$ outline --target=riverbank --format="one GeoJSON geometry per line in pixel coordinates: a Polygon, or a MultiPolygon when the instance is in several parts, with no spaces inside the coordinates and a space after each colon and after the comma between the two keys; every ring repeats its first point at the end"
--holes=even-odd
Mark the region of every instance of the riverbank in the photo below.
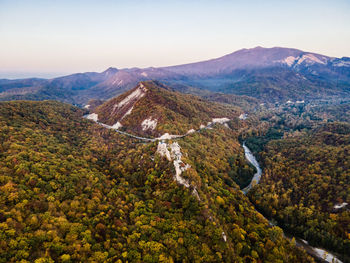
{"type": "MultiPolygon", "coordinates": [[[[285,237],[290,240],[294,239],[297,246],[304,249],[311,255],[321,262],[336,263],[344,263],[336,257],[336,256],[329,252],[323,249],[310,246],[307,241],[293,236],[287,233],[283,233],[285,237]]],[[[247,187],[243,188],[242,191],[245,195],[246,194],[257,184],[258,184],[261,178],[262,174],[262,170],[260,166],[255,157],[247,146],[246,146],[244,142],[243,145],[242,145],[244,149],[246,160],[255,167],[257,171],[254,175],[250,183],[247,187]]]]}

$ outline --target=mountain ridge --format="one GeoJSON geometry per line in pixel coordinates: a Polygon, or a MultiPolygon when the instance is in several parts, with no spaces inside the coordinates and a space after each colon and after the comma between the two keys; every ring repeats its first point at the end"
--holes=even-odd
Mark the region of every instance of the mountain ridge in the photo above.
{"type": "Polygon", "coordinates": [[[90,99],[109,99],[134,87],[138,82],[148,80],[159,80],[170,86],[182,85],[207,90],[214,92],[221,91],[231,94],[242,95],[237,86],[242,86],[246,89],[250,87],[249,80],[250,76],[255,77],[264,72],[263,81],[254,82],[253,86],[258,87],[258,92],[249,92],[249,90],[243,94],[265,101],[283,100],[299,92],[305,97],[316,99],[329,96],[334,97],[350,96],[350,57],[337,58],[295,49],[279,47],[269,48],[258,47],[250,49],[242,49],[221,57],[199,62],[165,67],[159,67],[118,69],[111,67],[100,73],[93,72],[79,73],[47,80],[42,80],[37,84],[33,79],[19,80],[0,80],[0,100],[25,99],[39,100],[44,99],[55,99],[66,102],[83,105],[90,99]],[[280,75],[276,69],[287,71],[298,79],[284,79],[285,84],[278,80],[280,75]],[[327,88],[318,94],[308,90],[306,87],[317,88],[320,81],[327,88]],[[292,86],[298,91],[288,92],[288,86],[292,86]],[[298,81],[305,82],[301,90],[298,86],[298,81]],[[270,98],[265,96],[266,92],[272,94],[270,98]],[[274,89],[280,90],[274,97],[274,89]],[[272,78],[276,83],[268,84],[272,78]]]}

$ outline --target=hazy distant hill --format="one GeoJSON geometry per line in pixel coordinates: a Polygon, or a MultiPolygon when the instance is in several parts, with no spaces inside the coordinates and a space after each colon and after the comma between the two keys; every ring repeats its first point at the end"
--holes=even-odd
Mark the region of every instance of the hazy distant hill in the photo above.
{"type": "Polygon", "coordinates": [[[53,79],[36,81],[32,79],[20,80],[0,80],[0,99],[4,100],[21,99],[31,99],[35,100],[52,99],[78,104],[84,104],[90,99],[109,99],[134,87],[139,81],[150,80],[159,80],[176,88],[181,85],[217,92],[240,95],[245,95],[272,102],[293,99],[314,99],[334,97],[350,97],[350,57],[336,58],[289,48],[267,48],[257,47],[252,49],[243,49],[219,58],[201,62],[161,68],[144,68],[118,69],[110,68],[101,73],[80,73],[53,79]]]}

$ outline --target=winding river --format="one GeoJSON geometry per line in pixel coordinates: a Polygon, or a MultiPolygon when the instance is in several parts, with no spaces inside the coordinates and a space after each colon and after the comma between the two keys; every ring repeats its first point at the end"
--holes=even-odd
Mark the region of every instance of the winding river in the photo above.
{"type": "MultiPolygon", "coordinates": [[[[322,261],[322,262],[337,263],[343,263],[336,256],[329,252],[323,249],[310,246],[306,240],[300,239],[296,237],[294,237],[296,243],[297,246],[305,249],[309,254],[322,261]]],[[[252,187],[259,183],[260,180],[262,175],[262,170],[260,166],[255,157],[247,146],[246,146],[244,142],[242,146],[243,146],[246,160],[255,167],[257,171],[254,175],[250,183],[247,187],[243,188],[242,191],[245,195],[246,194],[250,191],[252,187]]],[[[287,239],[291,240],[294,236],[292,236],[288,234],[284,234],[287,239]]]]}
{"type": "Polygon", "coordinates": [[[255,185],[259,183],[262,174],[262,170],[260,166],[255,157],[247,146],[243,142],[244,153],[245,151],[245,157],[248,161],[250,163],[255,167],[257,171],[254,175],[249,185],[243,189],[242,190],[244,193],[245,194],[255,185]]]}

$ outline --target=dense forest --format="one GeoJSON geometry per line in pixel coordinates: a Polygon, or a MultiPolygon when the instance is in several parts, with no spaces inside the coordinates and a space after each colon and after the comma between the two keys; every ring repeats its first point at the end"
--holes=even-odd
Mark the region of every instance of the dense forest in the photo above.
{"type": "Polygon", "coordinates": [[[274,109],[275,111],[262,111],[257,114],[261,119],[251,121],[258,124],[244,133],[242,137],[253,151],[258,154],[259,160],[264,169],[264,173],[259,185],[254,188],[249,194],[249,198],[264,215],[274,220],[284,229],[290,233],[308,241],[312,245],[326,248],[339,254],[346,263],[350,261],[350,213],[348,205],[350,201],[350,190],[349,186],[350,178],[350,125],[347,121],[349,108],[349,104],[341,104],[339,105],[320,105],[312,107],[308,105],[287,105],[274,109]]]}
{"type": "MultiPolygon", "coordinates": [[[[178,140],[183,156],[183,162],[191,166],[182,175],[192,183],[189,188],[179,185],[174,179],[174,165],[157,153],[157,142],[143,143],[102,127],[91,121],[82,118],[84,111],[69,105],[51,101],[36,102],[18,101],[14,102],[1,102],[0,108],[0,262],[201,262],[315,262],[306,253],[284,238],[281,228],[269,225],[267,220],[257,212],[235,182],[241,172],[248,174],[254,171],[244,161],[243,151],[238,142],[238,130],[230,129],[236,125],[232,120],[227,128],[220,124],[178,140]],[[194,186],[198,191],[198,198],[191,192],[194,186]]],[[[346,200],[343,194],[338,193],[339,199],[346,200]]]]}

